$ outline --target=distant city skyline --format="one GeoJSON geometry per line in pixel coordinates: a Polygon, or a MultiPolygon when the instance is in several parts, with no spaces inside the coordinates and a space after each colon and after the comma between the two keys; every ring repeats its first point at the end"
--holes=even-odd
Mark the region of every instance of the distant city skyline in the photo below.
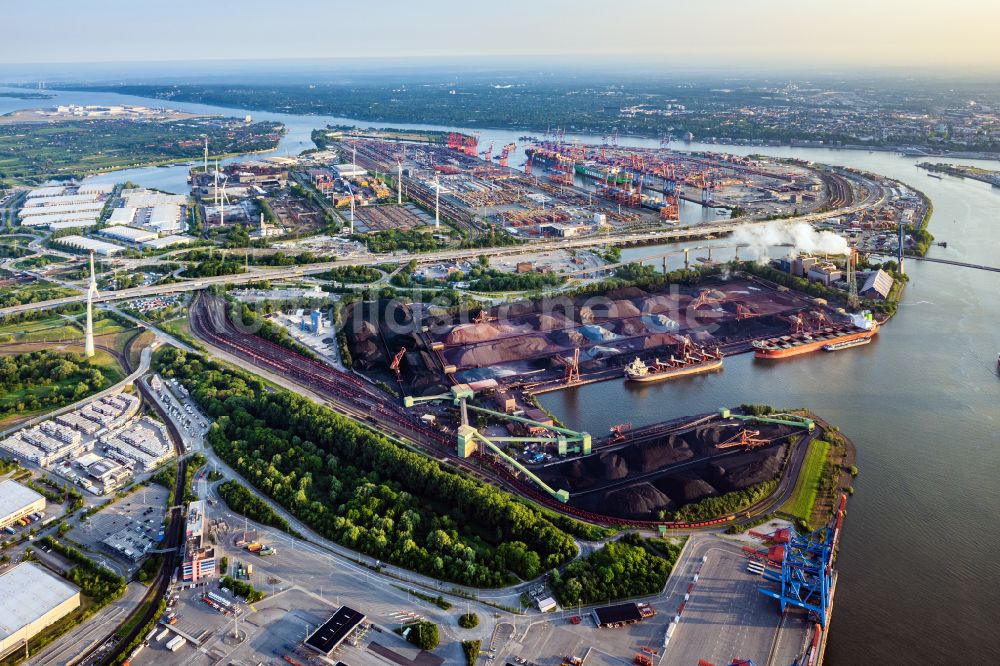
{"type": "Polygon", "coordinates": [[[62,0],[46,3],[18,1],[4,3],[9,26],[22,27],[7,31],[0,46],[0,65],[114,63],[224,60],[325,59],[505,57],[527,56],[592,58],[625,71],[640,61],[685,70],[763,67],[772,70],[834,69],[961,70],[967,73],[987,73],[1000,65],[1000,40],[996,40],[996,26],[1000,24],[1000,3],[988,0],[844,0],[835,4],[810,0],[705,0],[701,3],[639,0],[622,5],[587,0],[540,2],[471,3],[452,0],[417,3],[389,0],[373,6],[337,0],[293,0],[280,3],[250,0],[209,3],[179,0],[163,5],[107,0],[97,4],[62,0]]]}

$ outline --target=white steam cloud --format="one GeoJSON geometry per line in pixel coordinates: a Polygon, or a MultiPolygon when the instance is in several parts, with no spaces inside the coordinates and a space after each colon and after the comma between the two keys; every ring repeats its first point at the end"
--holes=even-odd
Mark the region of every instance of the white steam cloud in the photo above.
{"type": "Polygon", "coordinates": [[[758,260],[768,259],[768,249],[777,246],[792,246],[794,252],[816,254],[849,255],[850,249],[846,239],[830,231],[816,231],[809,223],[802,222],[790,224],[777,221],[761,225],[739,227],[732,236],[735,242],[749,247],[749,253],[758,260]]]}

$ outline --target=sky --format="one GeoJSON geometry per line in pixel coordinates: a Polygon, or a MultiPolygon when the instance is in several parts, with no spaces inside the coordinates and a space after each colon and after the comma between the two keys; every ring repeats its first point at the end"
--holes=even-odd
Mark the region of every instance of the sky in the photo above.
{"type": "Polygon", "coordinates": [[[52,63],[359,58],[489,57],[498,58],[537,56],[542,67],[546,57],[572,56],[586,62],[592,59],[626,68],[643,61],[679,69],[759,67],[769,69],[941,69],[989,73],[1000,66],[1000,0],[665,0],[571,0],[383,0],[376,2],[329,0],[173,0],[166,2],[108,0],[3,0],[5,31],[0,43],[0,64],[52,63]]]}

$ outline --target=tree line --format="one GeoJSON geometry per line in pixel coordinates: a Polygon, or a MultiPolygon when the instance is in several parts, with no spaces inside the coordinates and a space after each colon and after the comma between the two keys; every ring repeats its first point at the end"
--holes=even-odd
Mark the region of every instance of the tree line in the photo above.
{"type": "Polygon", "coordinates": [[[217,490],[230,509],[255,521],[262,524],[275,527],[289,533],[297,534],[283,517],[274,511],[267,503],[260,499],[240,483],[234,480],[230,480],[218,486],[217,490]]]}
{"type": "Polygon", "coordinates": [[[563,572],[554,571],[551,580],[552,587],[562,605],[590,604],[655,594],[662,590],[682,547],[664,541],[661,547],[665,557],[655,554],[642,537],[636,533],[630,533],[619,540],[611,542],[584,558],[570,563],[563,572]]]}
{"type": "Polygon", "coordinates": [[[0,357],[0,417],[26,411],[35,411],[44,407],[58,407],[71,403],[106,387],[109,382],[99,367],[93,365],[82,356],[74,353],[58,353],[47,350],[0,357]]]}
{"type": "Polygon", "coordinates": [[[505,585],[514,575],[530,579],[544,569],[561,565],[577,553],[571,536],[551,522],[541,511],[517,501],[513,496],[447,468],[431,458],[409,450],[343,416],[286,390],[268,391],[260,380],[174,348],[158,351],[157,364],[163,376],[179,378],[205,412],[216,420],[207,437],[217,454],[258,489],[274,499],[318,533],[348,547],[434,577],[482,587],[505,585]]]}

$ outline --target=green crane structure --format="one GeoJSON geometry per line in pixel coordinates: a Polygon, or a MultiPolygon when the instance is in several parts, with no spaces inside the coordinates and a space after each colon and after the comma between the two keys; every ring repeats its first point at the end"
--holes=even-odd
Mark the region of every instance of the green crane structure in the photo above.
{"type": "Polygon", "coordinates": [[[497,442],[556,443],[559,454],[578,453],[589,455],[592,451],[592,439],[589,433],[576,431],[522,417],[468,404],[475,394],[474,390],[466,384],[457,384],[448,393],[420,397],[404,396],[404,406],[410,408],[419,403],[448,400],[460,408],[461,424],[457,430],[457,455],[461,458],[468,458],[482,445],[504,463],[518,471],[551,496],[564,503],[569,500],[569,492],[563,489],[553,489],[530,470],[502,449],[497,442]],[[543,429],[556,435],[554,436],[486,436],[469,423],[468,414],[469,410],[543,429]]]}

